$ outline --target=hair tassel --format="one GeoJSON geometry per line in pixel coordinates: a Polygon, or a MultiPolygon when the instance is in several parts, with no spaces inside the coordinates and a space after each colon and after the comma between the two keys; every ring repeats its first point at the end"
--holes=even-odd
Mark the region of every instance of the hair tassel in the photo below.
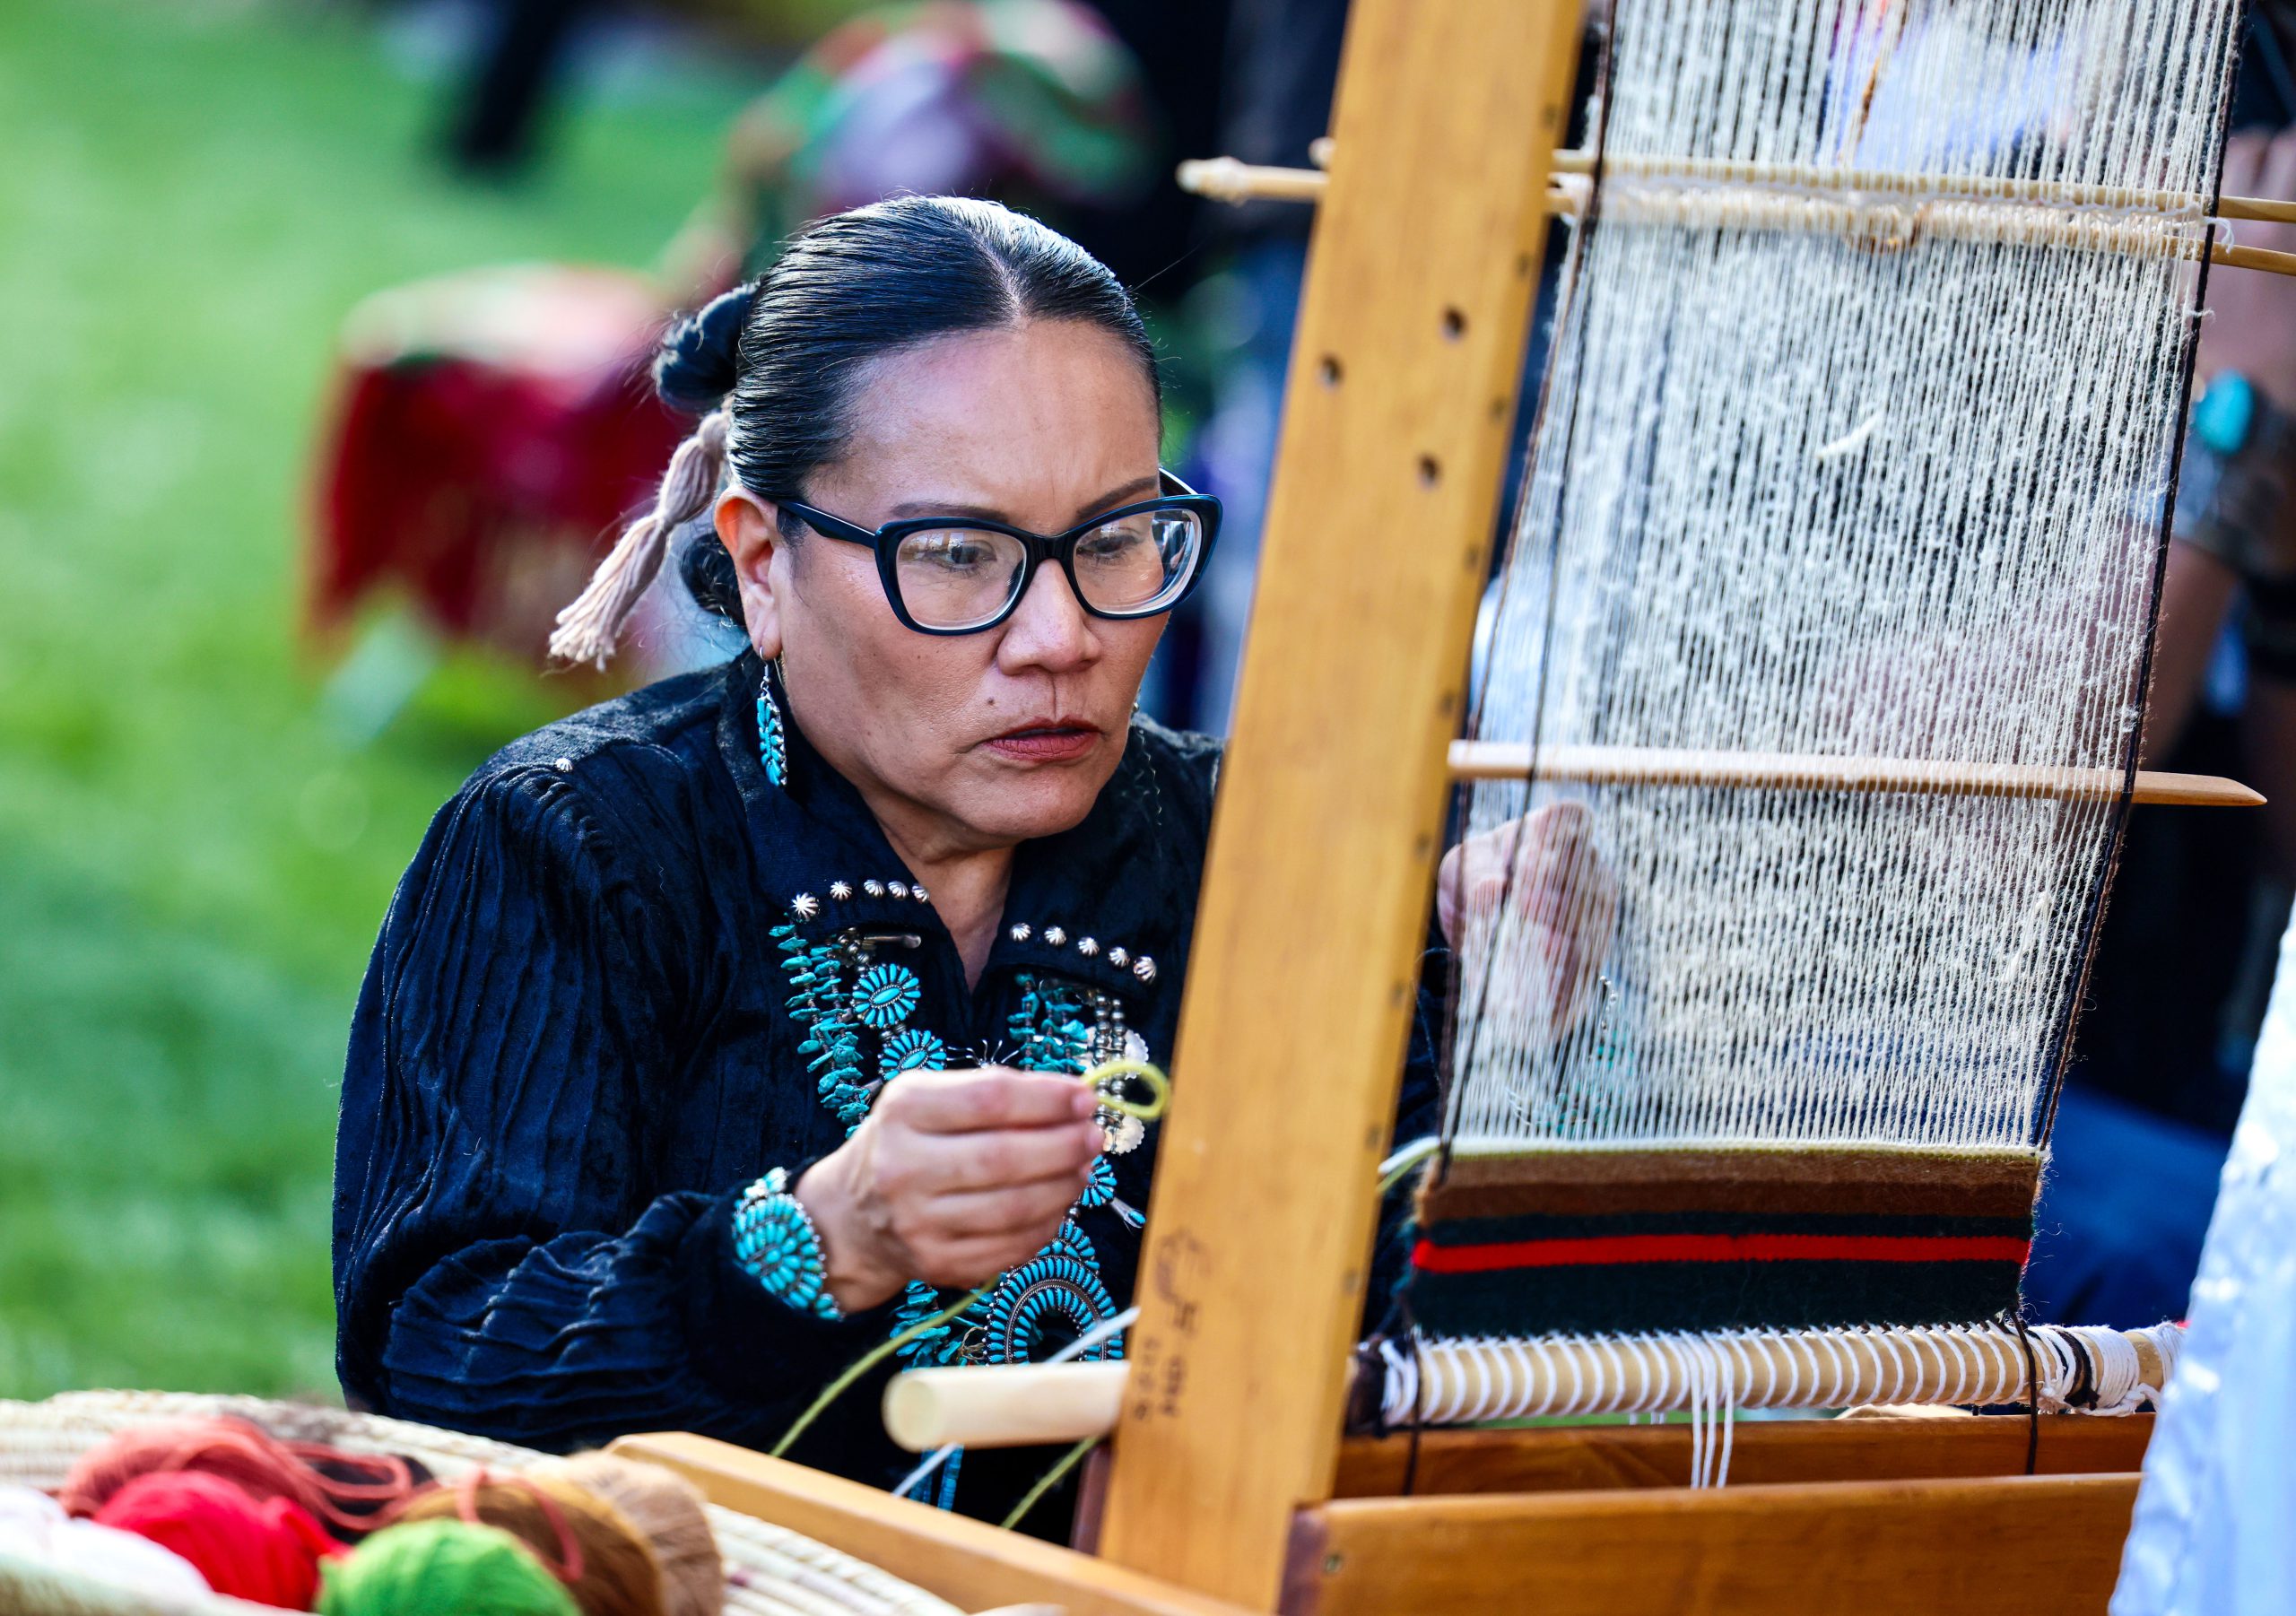
{"type": "Polygon", "coordinates": [[[631,524],[593,575],[581,595],[560,613],[548,647],[552,657],[570,664],[588,663],[602,671],[612,656],[625,619],[657,575],[673,531],[701,512],[718,491],[726,456],[729,417],[722,408],[705,416],[673,456],[651,510],[631,524]]]}

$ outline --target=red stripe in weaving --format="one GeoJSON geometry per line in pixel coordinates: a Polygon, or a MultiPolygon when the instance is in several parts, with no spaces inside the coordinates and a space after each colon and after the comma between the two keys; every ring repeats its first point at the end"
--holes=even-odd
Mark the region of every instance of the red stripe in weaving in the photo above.
{"type": "Polygon", "coordinates": [[[1422,1238],[1413,1254],[1413,1265],[1427,1273],[1457,1273],[1544,1267],[1665,1263],[1758,1261],[1892,1262],[1997,1262],[2023,1264],[2031,1243],[2014,1236],[1915,1236],[1769,1234],[1664,1234],[1534,1240],[1465,1246],[1439,1246],[1422,1238]]]}

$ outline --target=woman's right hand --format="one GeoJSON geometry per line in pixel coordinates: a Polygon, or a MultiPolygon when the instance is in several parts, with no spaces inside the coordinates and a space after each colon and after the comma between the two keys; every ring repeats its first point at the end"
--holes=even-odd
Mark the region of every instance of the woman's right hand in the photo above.
{"type": "Polygon", "coordinates": [[[807,1169],[793,1189],[820,1230],[830,1292],[842,1312],[857,1312],[891,1299],[913,1279],[947,1289],[976,1287],[1035,1255],[1048,1242],[1084,1189],[1092,1162],[1104,1146],[1094,1093],[1073,1077],[996,1067],[907,1073],[885,1086],[868,1116],[844,1145],[807,1169]]]}

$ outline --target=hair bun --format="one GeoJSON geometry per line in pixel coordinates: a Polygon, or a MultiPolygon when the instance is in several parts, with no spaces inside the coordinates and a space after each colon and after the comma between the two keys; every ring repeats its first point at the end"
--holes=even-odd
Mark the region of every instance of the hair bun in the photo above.
{"type": "Polygon", "coordinates": [[[697,312],[683,317],[665,334],[652,370],[658,395],[674,408],[700,416],[717,409],[736,380],[739,341],[758,287],[754,280],[724,292],[697,312]]]}

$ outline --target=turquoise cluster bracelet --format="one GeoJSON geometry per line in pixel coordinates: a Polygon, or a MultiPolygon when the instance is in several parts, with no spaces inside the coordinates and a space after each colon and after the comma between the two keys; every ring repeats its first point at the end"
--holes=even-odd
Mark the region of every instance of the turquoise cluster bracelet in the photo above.
{"type": "Polygon", "coordinates": [[[740,1265],[778,1299],[795,1309],[832,1322],[844,1316],[827,1289],[825,1264],[819,1231],[807,1210],[789,1191],[789,1174],[777,1167],[747,1187],[734,1208],[734,1255],[740,1265]]]}

